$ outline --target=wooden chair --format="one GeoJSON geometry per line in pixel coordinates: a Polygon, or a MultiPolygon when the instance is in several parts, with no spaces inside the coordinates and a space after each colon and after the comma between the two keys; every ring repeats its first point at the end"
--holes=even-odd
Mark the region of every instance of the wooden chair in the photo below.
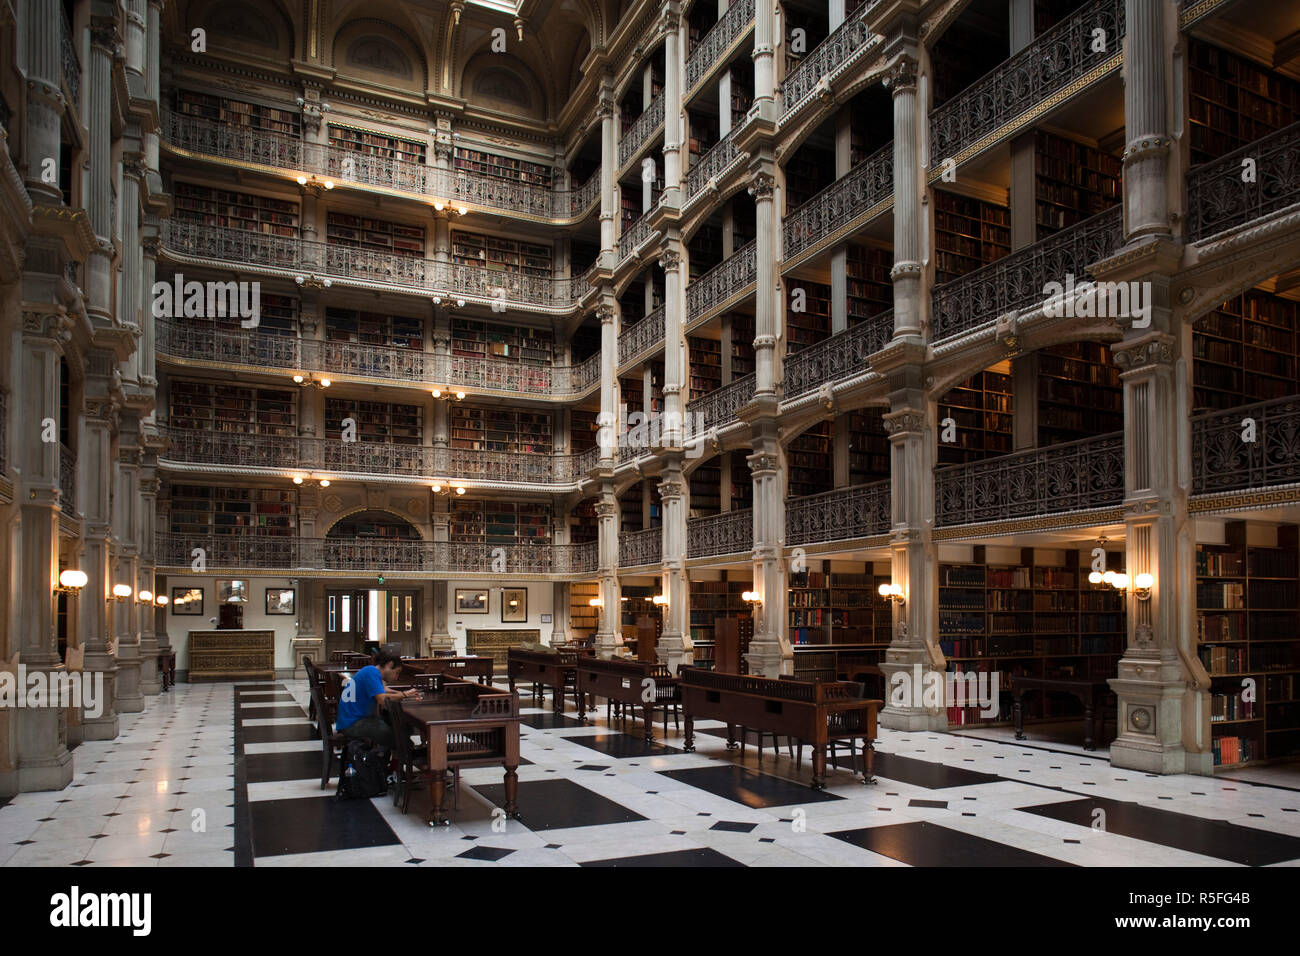
{"type": "MultiPolygon", "coordinates": [[[[414,745],[411,740],[411,729],[405,715],[401,700],[390,700],[387,705],[389,719],[394,731],[394,753],[397,763],[397,783],[394,789],[394,807],[398,806],[400,798],[402,814],[407,814],[412,788],[417,785],[430,782],[432,774],[428,764],[428,745],[414,745]]],[[[454,767],[449,771],[452,781],[454,811],[459,811],[460,767],[454,767]]]]}
{"type": "Polygon", "coordinates": [[[310,686],[316,679],[314,666],[310,656],[304,655],[302,659],[305,673],[309,686],[309,720],[315,721],[316,713],[316,702],[314,697],[310,695],[310,686]]]}
{"type": "Polygon", "coordinates": [[[336,758],[342,771],[343,751],[346,741],[343,734],[333,729],[334,717],[332,710],[324,698],[319,681],[311,681],[309,687],[316,715],[318,731],[322,744],[322,771],[321,788],[326,790],[336,758]]]}

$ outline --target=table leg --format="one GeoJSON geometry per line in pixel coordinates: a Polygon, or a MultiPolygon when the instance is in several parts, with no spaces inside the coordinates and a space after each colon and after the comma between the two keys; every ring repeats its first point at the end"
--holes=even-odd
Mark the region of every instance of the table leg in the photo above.
{"type": "Polygon", "coordinates": [[[506,804],[504,808],[507,817],[518,818],[518,812],[517,797],[518,783],[517,766],[506,766],[504,783],[506,804]]]}
{"type": "Polygon", "coordinates": [[[1090,751],[1095,750],[1095,742],[1093,737],[1094,727],[1094,701],[1092,696],[1088,695],[1084,700],[1084,731],[1085,729],[1084,749],[1090,751]]]}
{"type": "Polygon", "coordinates": [[[644,741],[648,744],[654,741],[653,730],[653,704],[644,704],[642,708],[643,712],[644,730],[644,741]]]}
{"type": "Polygon", "coordinates": [[[738,746],[736,739],[736,725],[732,723],[728,723],[727,727],[728,731],[727,745],[726,746],[727,750],[735,750],[738,746]]]}
{"type": "MultiPolygon", "coordinates": [[[[582,723],[586,723],[586,717],[587,709],[586,705],[587,701],[587,695],[583,693],[579,686],[578,699],[578,720],[582,723]]],[[[595,711],[594,699],[592,710],[595,711]]]]}
{"type": "Polygon", "coordinates": [[[688,752],[692,752],[695,750],[694,741],[693,717],[688,710],[685,715],[685,734],[684,749],[688,752]]]}
{"type": "Polygon", "coordinates": [[[814,744],[812,749],[813,789],[824,789],[825,785],[827,752],[825,744],[814,744]]]}
{"type": "Polygon", "coordinates": [[[876,782],[873,771],[875,754],[872,740],[865,740],[863,752],[864,754],[864,770],[863,781],[864,785],[868,784],[872,784],[876,782]]]}
{"type": "Polygon", "coordinates": [[[1017,690],[1014,694],[1013,712],[1015,733],[1015,739],[1020,740],[1026,739],[1023,732],[1023,710],[1022,703],[1023,693],[1017,690]]]}
{"type": "Polygon", "coordinates": [[[436,825],[444,825],[448,823],[443,807],[446,787],[444,770],[431,770],[430,791],[431,795],[432,815],[431,824],[436,825]]]}

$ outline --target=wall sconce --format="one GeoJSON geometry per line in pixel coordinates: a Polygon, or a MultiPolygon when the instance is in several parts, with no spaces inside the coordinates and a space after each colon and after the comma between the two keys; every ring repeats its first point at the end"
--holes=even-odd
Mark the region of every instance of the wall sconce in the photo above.
{"type": "Polygon", "coordinates": [[[61,572],[58,579],[59,583],[53,590],[57,593],[78,593],[88,582],[88,577],[85,572],[74,569],[68,569],[61,572]]]}
{"type": "Polygon", "coordinates": [[[434,399],[445,399],[449,401],[454,399],[458,401],[466,399],[466,393],[462,390],[451,391],[450,389],[443,389],[439,387],[435,387],[431,389],[431,394],[434,399]]]}
{"type": "Polygon", "coordinates": [[[310,375],[300,373],[292,375],[292,379],[294,383],[304,387],[312,386],[323,389],[329,388],[332,384],[332,380],[326,377],[315,381],[310,375]]]}
{"type": "Polygon", "coordinates": [[[657,594],[652,597],[652,603],[658,606],[667,606],[669,600],[666,594],[657,594]]]}
{"type": "Polygon", "coordinates": [[[603,600],[598,597],[594,597],[588,600],[588,606],[595,608],[599,608],[603,607],[603,600]]]}
{"type": "Polygon", "coordinates": [[[330,180],[318,181],[313,173],[310,177],[305,175],[299,175],[296,179],[298,185],[317,191],[321,189],[330,190],[334,189],[334,183],[330,180]]]}
{"type": "Polygon", "coordinates": [[[741,599],[746,603],[752,606],[761,605],[762,601],[760,595],[755,591],[750,590],[742,592],[741,599]]]}
{"type": "Polygon", "coordinates": [[[307,484],[317,483],[321,488],[328,488],[332,482],[326,478],[317,479],[315,476],[294,475],[292,479],[293,484],[300,486],[307,484]]]}
{"type": "Polygon", "coordinates": [[[902,606],[905,602],[901,586],[891,583],[885,583],[878,586],[878,592],[882,598],[890,602],[902,606]]]}
{"type": "Polygon", "coordinates": [[[127,601],[130,597],[132,593],[132,588],[126,584],[115,584],[112,589],[112,596],[110,600],[121,603],[127,601]]]}
{"type": "Polygon", "coordinates": [[[451,494],[453,487],[456,495],[465,495],[467,488],[461,484],[452,485],[448,480],[436,480],[430,484],[431,491],[435,494],[451,494]]]}
{"type": "Polygon", "coordinates": [[[331,278],[323,278],[319,277],[314,274],[308,275],[297,275],[294,280],[297,285],[310,289],[329,288],[333,285],[331,278]]]}
{"type": "Polygon", "coordinates": [[[165,595],[160,594],[154,599],[155,606],[164,607],[169,604],[169,598],[165,595]]]}
{"type": "MultiPolygon", "coordinates": [[[[450,204],[442,200],[435,199],[433,203],[434,209],[439,212],[440,212],[450,204]]],[[[463,216],[467,214],[467,207],[463,205],[458,205],[452,208],[454,208],[458,215],[463,216]]]]}
{"type": "Polygon", "coordinates": [[[1149,601],[1151,596],[1151,591],[1154,581],[1153,577],[1150,573],[1144,572],[1136,575],[1134,582],[1134,594],[1137,599],[1143,601],[1149,601]]]}
{"type": "Polygon", "coordinates": [[[154,596],[153,592],[147,589],[142,589],[136,593],[136,597],[137,603],[146,604],[153,604],[154,600],[154,596]]]}

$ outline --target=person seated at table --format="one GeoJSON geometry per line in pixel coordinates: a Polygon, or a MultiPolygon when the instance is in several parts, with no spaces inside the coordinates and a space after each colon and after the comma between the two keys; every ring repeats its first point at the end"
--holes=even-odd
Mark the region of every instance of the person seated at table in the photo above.
{"type": "Polygon", "coordinates": [[[410,697],[419,694],[417,690],[389,691],[386,686],[399,676],[401,664],[400,649],[394,645],[383,645],[375,656],[375,663],[361,668],[343,687],[339,700],[336,729],[348,738],[368,738],[380,746],[391,749],[394,743],[394,733],[384,716],[384,705],[389,700],[410,697]]]}

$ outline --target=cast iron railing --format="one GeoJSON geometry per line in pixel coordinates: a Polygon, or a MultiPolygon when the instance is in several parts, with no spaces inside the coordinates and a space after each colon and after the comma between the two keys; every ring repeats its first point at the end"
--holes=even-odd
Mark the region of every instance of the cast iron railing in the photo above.
{"type": "Polygon", "coordinates": [[[1292,396],[1205,414],[1192,419],[1193,491],[1198,494],[1256,488],[1300,482],[1300,398],[1292,396]],[[1253,423],[1254,441],[1242,440],[1253,423]]]}
{"type": "Polygon", "coordinates": [[[783,222],[783,260],[788,262],[886,200],[893,199],[893,146],[892,141],[861,162],[848,173],[795,209],[783,222]]]}
{"type": "Polygon", "coordinates": [[[738,410],[748,404],[754,397],[756,386],[756,373],[749,374],[688,403],[686,409],[692,436],[699,436],[704,429],[721,427],[735,421],[738,410]]]}
{"type": "Polygon", "coordinates": [[[632,360],[655,349],[663,343],[665,334],[665,310],[662,304],[641,320],[624,330],[618,339],[618,363],[620,367],[632,360]]]}
{"type": "Polygon", "coordinates": [[[690,518],[687,523],[687,557],[694,558],[748,552],[753,549],[753,509],[726,511],[713,516],[690,518]]]}
{"type": "Polygon", "coordinates": [[[873,37],[865,21],[877,3],[869,0],[797,64],[782,83],[781,90],[784,114],[788,114],[800,106],[813,94],[823,77],[833,77],[880,42],[880,37],[873,37]]]}
{"type": "Polygon", "coordinates": [[[710,71],[718,59],[731,45],[738,38],[754,26],[755,0],[735,0],[692,50],[687,59],[685,89],[689,92],[710,71]]]}
{"type": "Polygon", "coordinates": [[[703,190],[712,178],[721,179],[726,171],[741,160],[742,156],[735,143],[735,128],[708,150],[688,171],[685,178],[685,193],[688,201],[703,190]]]}
{"type": "Polygon", "coordinates": [[[617,240],[618,258],[620,262],[629,257],[650,235],[649,212],[648,210],[624,230],[617,240]]]}
{"type": "Polygon", "coordinates": [[[756,281],[756,241],[752,241],[739,249],[718,265],[687,285],[686,292],[688,321],[694,321],[715,306],[743,292],[756,281]]]}
{"type": "Polygon", "coordinates": [[[619,539],[619,567],[634,567],[658,564],[661,560],[663,528],[651,528],[640,531],[621,533],[619,539]]]}
{"type": "Polygon", "coordinates": [[[1085,510],[1122,504],[1124,496],[1123,434],[1117,433],[934,470],[937,525],[954,525],[1085,510]]]}
{"type": "Polygon", "coordinates": [[[60,506],[63,512],[67,514],[77,514],[76,487],[76,479],[77,459],[75,453],[60,442],[59,447],[59,472],[60,506]]]}
{"type": "Polygon", "coordinates": [[[650,138],[653,133],[663,125],[665,112],[665,95],[661,92],[623,134],[620,140],[618,165],[621,170],[640,150],[650,138]]]}
{"type": "Polygon", "coordinates": [[[1219,159],[1192,168],[1187,175],[1189,238],[1194,242],[1262,217],[1300,202],[1300,121],[1236,150],[1219,159]],[[1254,162],[1254,180],[1249,182],[1243,181],[1243,162],[1248,159],[1254,162]]]}
{"type": "Polygon", "coordinates": [[[849,539],[887,534],[891,527],[890,480],[885,480],[872,483],[842,488],[819,494],[789,499],[786,504],[786,545],[791,546],[817,542],[849,539]]]}
{"type": "Polygon", "coordinates": [[[884,348],[892,338],[894,328],[892,309],[882,314],[868,319],[853,327],[787,356],[784,365],[784,394],[787,399],[815,390],[824,383],[844,379],[869,370],[869,357],[884,348]]]}

